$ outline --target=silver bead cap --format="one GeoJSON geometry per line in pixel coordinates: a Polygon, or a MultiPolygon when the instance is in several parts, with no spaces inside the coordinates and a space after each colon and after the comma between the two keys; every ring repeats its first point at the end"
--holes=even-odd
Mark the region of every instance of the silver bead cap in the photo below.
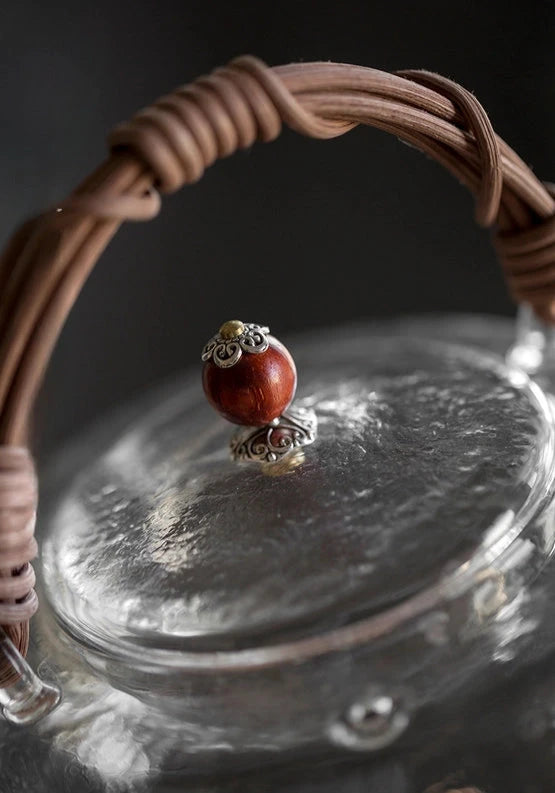
{"type": "Polygon", "coordinates": [[[237,323],[237,325],[242,326],[242,330],[238,327],[238,333],[230,339],[225,333],[225,327],[232,323],[225,323],[215,336],[211,338],[203,348],[201,356],[203,362],[212,361],[221,368],[229,368],[236,364],[241,358],[244,353],[253,353],[257,354],[265,352],[269,346],[268,335],[270,331],[268,327],[252,323],[237,323]]]}

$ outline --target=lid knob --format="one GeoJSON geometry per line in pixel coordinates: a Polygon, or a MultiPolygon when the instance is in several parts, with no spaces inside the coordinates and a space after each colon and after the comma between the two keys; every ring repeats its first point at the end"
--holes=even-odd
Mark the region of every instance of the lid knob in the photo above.
{"type": "Polygon", "coordinates": [[[271,335],[268,327],[238,320],[231,320],[222,324],[217,334],[210,339],[204,347],[201,356],[204,363],[202,378],[205,395],[217,412],[232,423],[256,429],[236,432],[231,442],[233,459],[274,462],[297,447],[314,441],[316,424],[315,412],[294,408],[291,415],[287,412],[295,395],[297,380],[295,363],[287,348],[271,335]]]}

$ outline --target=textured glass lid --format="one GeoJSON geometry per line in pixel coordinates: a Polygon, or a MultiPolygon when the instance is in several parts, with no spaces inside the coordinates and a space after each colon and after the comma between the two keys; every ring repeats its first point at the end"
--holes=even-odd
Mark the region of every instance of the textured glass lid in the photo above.
{"type": "Polygon", "coordinates": [[[299,401],[316,406],[320,421],[318,441],[307,449],[304,463],[287,474],[272,477],[254,464],[231,463],[226,446],[232,426],[219,419],[204,401],[197,372],[185,379],[109,444],[101,456],[90,462],[87,443],[78,452],[84,466],[60,496],[49,518],[43,556],[47,589],[54,609],[73,632],[134,641],[150,646],[189,649],[253,646],[282,637],[323,630],[381,610],[426,587],[475,552],[500,514],[513,510],[516,522],[551,477],[553,449],[550,411],[541,392],[524,377],[479,351],[427,341],[357,335],[334,334],[291,347],[299,368],[299,401]]]}

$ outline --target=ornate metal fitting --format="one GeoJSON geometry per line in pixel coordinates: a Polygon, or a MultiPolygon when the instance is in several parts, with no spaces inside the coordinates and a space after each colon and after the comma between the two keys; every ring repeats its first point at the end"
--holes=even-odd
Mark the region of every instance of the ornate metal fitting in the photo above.
{"type": "Polygon", "coordinates": [[[260,428],[249,427],[238,429],[233,435],[230,441],[230,449],[232,458],[236,461],[251,461],[263,463],[275,463],[296,448],[310,444],[315,441],[317,428],[317,418],[315,412],[309,408],[295,406],[289,408],[283,415],[270,424],[260,428]]]}
{"type": "Polygon", "coordinates": [[[267,337],[270,331],[268,327],[252,323],[243,323],[237,320],[233,320],[224,324],[215,336],[210,339],[203,349],[201,357],[204,362],[211,360],[218,366],[222,368],[229,368],[236,364],[241,358],[243,353],[264,353],[268,348],[269,342],[267,337]]]}

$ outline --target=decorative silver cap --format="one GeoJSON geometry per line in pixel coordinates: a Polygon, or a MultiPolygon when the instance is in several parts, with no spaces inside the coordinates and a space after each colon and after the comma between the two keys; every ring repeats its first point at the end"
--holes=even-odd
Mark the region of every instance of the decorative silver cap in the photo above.
{"type": "Polygon", "coordinates": [[[230,441],[230,448],[232,459],[236,461],[250,461],[266,463],[274,463],[298,448],[313,443],[316,437],[317,429],[317,418],[315,412],[310,408],[298,406],[292,406],[280,417],[273,422],[261,428],[244,427],[235,432],[230,441]]]}
{"type": "Polygon", "coordinates": [[[230,320],[222,325],[218,333],[211,338],[204,347],[201,357],[204,362],[211,360],[218,366],[222,368],[229,368],[236,364],[242,356],[243,352],[250,353],[264,353],[268,348],[269,344],[267,336],[270,332],[268,327],[252,323],[244,323],[238,320],[230,320]]]}

